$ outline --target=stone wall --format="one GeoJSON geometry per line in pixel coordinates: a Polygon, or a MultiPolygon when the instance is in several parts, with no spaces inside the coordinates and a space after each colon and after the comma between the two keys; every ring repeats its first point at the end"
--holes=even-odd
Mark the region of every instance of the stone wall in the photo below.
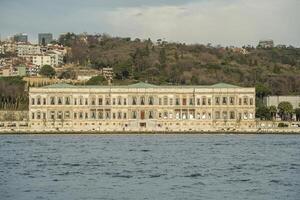
{"type": "Polygon", "coordinates": [[[28,120],[28,111],[12,111],[6,110],[8,111],[0,111],[0,121],[24,121],[28,120]]]}

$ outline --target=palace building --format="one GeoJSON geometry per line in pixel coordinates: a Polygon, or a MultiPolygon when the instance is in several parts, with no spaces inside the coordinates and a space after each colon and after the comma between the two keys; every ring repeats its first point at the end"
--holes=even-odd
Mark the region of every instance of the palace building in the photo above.
{"type": "Polygon", "coordinates": [[[241,130],[255,127],[255,88],[246,88],[222,83],[206,86],[175,86],[155,85],[142,82],[126,86],[78,86],[66,84],[56,84],[43,87],[32,87],[29,91],[29,125],[32,130],[44,131],[87,131],[110,132],[164,132],[230,130],[241,130]]]}

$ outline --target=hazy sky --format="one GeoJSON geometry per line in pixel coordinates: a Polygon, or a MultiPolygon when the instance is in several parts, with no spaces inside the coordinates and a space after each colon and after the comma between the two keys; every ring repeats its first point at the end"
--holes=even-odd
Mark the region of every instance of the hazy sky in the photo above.
{"type": "Polygon", "coordinates": [[[56,38],[60,33],[69,32],[107,33],[114,36],[126,36],[134,38],[150,38],[154,40],[161,38],[170,41],[191,43],[231,45],[240,46],[246,44],[251,44],[256,45],[258,40],[263,39],[273,39],[276,44],[291,44],[295,46],[300,46],[300,0],[0,0],[0,33],[2,39],[19,32],[23,32],[27,33],[32,41],[37,41],[37,33],[42,32],[52,32],[56,38]]]}

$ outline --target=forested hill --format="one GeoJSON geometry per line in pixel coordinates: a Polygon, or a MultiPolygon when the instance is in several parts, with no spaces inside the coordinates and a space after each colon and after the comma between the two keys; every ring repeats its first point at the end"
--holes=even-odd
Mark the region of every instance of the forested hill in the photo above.
{"type": "Polygon", "coordinates": [[[66,62],[80,66],[84,66],[94,68],[100,68],[108,66],[113,67],[116,76],[115,81],[119,83],[128,83],[135,80],[147,81],[156,84],[212,84],[218,82],[223,82],[245,86],[263,85],[270,89],[270,93],[275,94],[300,94],[300,49],[291,46],[287,47],[283,46],[275,48],[265,49],[249,47],[245,47],[246,54],[237,51],[238,49],[223,47],[213,47],[209,45],[190,45],[178,43],[170,43],[160,40],[156,41],[124,38],[111,37],[107,35],[77,35],[69,33],[60,37],[58,42],[71,48],[71,53],[66,56],[66,62]]]}

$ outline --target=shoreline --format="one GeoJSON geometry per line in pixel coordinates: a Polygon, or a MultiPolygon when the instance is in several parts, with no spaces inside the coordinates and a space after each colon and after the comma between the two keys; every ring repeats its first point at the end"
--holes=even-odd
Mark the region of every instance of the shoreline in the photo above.
{"type": "Polygon", "coordinates": [[[74,132],[68,131],[0,131],[0,135],[300,135],[300,130],[288,131],[281,130],[255,131],[223,131],[218,131],[170,131],[166,132],[158,131],[157,132],[151,131],[122,131],[124,132],[117,131],[109,131],[105,132],[93,131],[72,131],[74,132]]]}

